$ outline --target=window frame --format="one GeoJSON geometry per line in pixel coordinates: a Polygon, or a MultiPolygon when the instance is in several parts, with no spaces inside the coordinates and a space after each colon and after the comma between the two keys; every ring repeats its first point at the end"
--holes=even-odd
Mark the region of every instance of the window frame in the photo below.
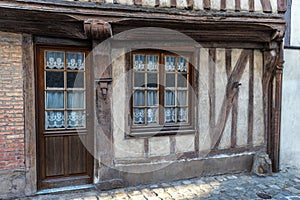
{"type": "MultiPolygon", "coordinates": [[[[166,135],[187,134],[193,134],[196,132],[195,127],[195,117],[197,112],[197,108],[195,105],[195,95],[198,95],[193,91],[196,87],[195,78],[195,68],[193,64],[194,62],[194,52],[180,52],[176,51],[176,53],[164,50],[144,49],[130,51],[130,52],[127,58],[127,72],[129,72],[127,76],[129,82],[128,87],[129,96],[128,97],[129,103],[128,108],[128,116],[127,114],[128,125],[127,134],[124,136],[128,138],[137,137],[143,137],[162,136],[166,135]],[[134,72],[133,67],[133,59],[134,54],[155,55],[159,55],[158,61],[160,70],[158,70],[158,105],[159,109],[158,124],[133,124],[133,93],[134,89],[133,84],[134,84],[133,75],[134,72]],[[165,56],[174,56],[178,57],[182,56],[188,58],[188,67],[189,69],[187,73],[188,74],[187,87],[187,98],[188,122],[170,123],[165,123],[164,112],[165,104],[164,100],[165,90],[165,67],[163,67],[165,62],[165,56]]],[[[177,92],[179,90],[175,87],[177,92]]],[[[173,107],[178,108],[177,105],[173,107]]],[[[145,87],[145,91],[147,90],[145,87]]]]}

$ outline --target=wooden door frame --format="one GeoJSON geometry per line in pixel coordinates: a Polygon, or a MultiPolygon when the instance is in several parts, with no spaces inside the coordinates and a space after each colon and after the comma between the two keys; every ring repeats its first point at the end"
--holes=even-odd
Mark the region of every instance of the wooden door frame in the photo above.
{"type": "MultiPolygon", "coordinates": [[[[55,38],[39,37],[35,37],[30,34],[22,34],[22,60],[24,73],[23,77],[24,91],[24,114],[25,152],[25,179],[26,183],[25,190],[25,195],[30,195],[34,194],[38,191],[37,174],[38,165],[37,160],[37,119],[36,94],[36,74],[35,59],[36,55],[35,48],[36,45],[48,45],[50,44],[58,46],[74,46],[83,47],[91,49],[91,42],[84,40],[59,39],[55,38]]],[[[94,168],[92,178],[94,180],[94,168]]],[[[92,166],[94,167],[94,163],[92,166]]]]}

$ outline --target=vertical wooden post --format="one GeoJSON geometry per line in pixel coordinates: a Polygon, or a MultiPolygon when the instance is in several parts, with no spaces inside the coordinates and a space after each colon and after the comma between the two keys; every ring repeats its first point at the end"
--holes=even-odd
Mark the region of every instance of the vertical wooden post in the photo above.
{"type": "Polygon", "coordinates": [[[34,57],[34,53],[33,40],[32,35],[27,34],[23,34],[22,43],[22,53],[24,77],[24,100],[25,132],[25,156],[26,178],[26,183],[25,194],[30,195],[34,194],[37,190],[37,173],[36,175],[37,167],[37,158],[36,145],[37,143],[36,120],[35,89],[35,78],[34,57]]]}
{"type": "Polygon", "coordinates": [[[273,171],[277,173],[280,169],[280,138],[281,118],[281,114],[282,94],[282,74],[284,61],[283,60],[283,44],[282,40],[280,44],[279,55],[279,59],[275,70],[275,85],[272,87],[275,87],[275,101],[274,103],[275,105],[274,114],[273,120],[274,119],[273,125],[274,123],[273,144],[273,148],[272,149],[273,153],[273,158],[271,158],[273,162],[273,171]]]}

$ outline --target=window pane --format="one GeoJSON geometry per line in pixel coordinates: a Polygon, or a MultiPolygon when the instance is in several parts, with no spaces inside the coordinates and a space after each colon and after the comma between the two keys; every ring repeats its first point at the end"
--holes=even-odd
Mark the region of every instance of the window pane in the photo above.
{"type": "Polygon", "coordinates": [[[133,122],[134,120],[134,124],[145,124],[145,116],[144,109],[134,109],[134,114],[133,112],[134,117],[133,122]]]}
{"type": "Polygon", "coordinates": [[[64,108],[64,93],[62,92],[46,92],[46,108],[64,108]]]}
{"type": "Polygon", "coordinates": [[[147,58],[147,70],[150,71],[157,71],[158,67],[158,56],[152,56],[148,55],[147,58]]]}
{"type": "Polygon", "coordinates": [[[63,128],[65,127],[64,122],[64,112],[62,111],[47,111],[46,114],[46,126],[45,124],[46,129],[51,128],[63,128]]]}
{"type": "Polygon", "coordinates": [[[185,87],[186,89],[187,85],[187,74],[178,74],[177,79],[177,83],[178,81],[177,86],[180,87],[185,87]]]}
{"type": "Polygon", "coordinates": [[[165,106],[175,106],[175,92],[173,91],[165,91],[165,106]]]}
{"type": "Polygon", "coordinates": [[[147,105],[150,106],[156,106],[158,105],[157,92],[158,91],[148,91],[147,94],[147,105]]]}
{"type": "Polygon", "coordinates": [[[181,90],[177,91],[177,101],[179,106],[186,106],[187,104],[187,91],[179,91],[181,90]]]}
{"type": "Polygon", "coordinates": [[[64,73],[62,72],[46,72],[46,88],[64,88],[64,73]]]}
{"type": "Polygon", "coordinates": [[[178,72],[187,72],[188,68],[188,60],[187,62],[186,58],[182,57],[179,57],[178,60],[178,72]]]}
{"type": "Polygon", "coordinates": [[[165,59],[165,70],[169,72],[175,72],[176,62],[176,57],[174,56],[166,56],[165,59]]]}
{"type": "Polygon", "coordinates": [[[171,122],[175,122],[175,108],[165,108],[165,122],[169,123],[171,122]]]}
{"type": "Polygon", "coordinates": [[[71,128],[81,127],[85,127],[85,115],[84,111],[68,111],[67,122],[68,127],[71,128]]]}
{"type": "Polygon", "coordinates": [[[177,121],[180,122],[187,122],[187,108],[178,108],[177,113],[177,121]]]}
{"type": "Polygon", "coordinates": [[[175,74],[166,74],[166,87],[175,87],[175,74]]]}
{"type": "Polygon", "coordinates": [[[84,72],[68,72],[67,75],[67,87],[70,88],[84,88],[84,72]]]}
{"type": "Polygon", "coordinates": [[[134,87],[145,87],[145,74],[143,73],[134,73],[134,87]]]}
{"type": "Polygon", "coordinates": [[[137,91],[134,91],[134,96],[133,103],[134,101],[134,106],[144,106],[145,104],[145,98],[144,91],[139,90],[135,90],[137,91]]]}
{"type": "Polygon", "coordinates": [[[84,92],[68,92],[67,95],[67,107],[70,108],[84,108],[84,92]]]}
{"type": "Polygon", "coordinates": [[[151,72],[151,74],[147,74],[147,87],[156,88],[157,88],[158,84],[157,83],[158,79],[157,77],[157,73],[152,74],[151,72]]]}
{"type": "Polygon", "coordinates": [[[66,56],[67,69],[72,70],[84,70],[85,66],[85,64],[84,53],[80,53],[76,52],[77,53],[72,52],[68,52],[67,51],[66,56]]]}
{"type": "Polygon", "coordinates": [[[145,69],[145,56],[143,55],[138,54],[134,54],[133,56],[134,62],[134,67],[133,65],[134,71],[144,71],[145,69]]]}
{"type": "Polygon", "coordinates": [[[64,52],[58,52],[46,51],[46,60],[45,65],[46,63],[46,69],[64,69],[64,52]]]}
{"type": "Polygon", "coordinates": [[[157,123],[157,119],[158,119],[157,113],[158,113],[156,108],[148,108],[147,111],[147,123],[157,123]]]}

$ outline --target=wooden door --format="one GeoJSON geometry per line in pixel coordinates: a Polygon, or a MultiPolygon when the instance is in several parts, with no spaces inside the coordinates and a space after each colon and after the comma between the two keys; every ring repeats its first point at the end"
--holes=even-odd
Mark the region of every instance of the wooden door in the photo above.
{"type": "Polygon", "coordinates": [[[38,149],[37,153],[38,163],[38,189],[44,189],[85,184],[92,183],[93,167],[93,159],[88,150],[93,151],[91,147],[93,139],[91,135],[92,127],[92,115],[91,109],[93,104],[92,99],[90,85],[92,78],[88,66],[85,61],[88,53],[87,49],[69,48],[65,48],[37,47],[36,51],[37,87],[37,97],[36,102],[38,110],[38,139],[37,143],[38,149]]]}

